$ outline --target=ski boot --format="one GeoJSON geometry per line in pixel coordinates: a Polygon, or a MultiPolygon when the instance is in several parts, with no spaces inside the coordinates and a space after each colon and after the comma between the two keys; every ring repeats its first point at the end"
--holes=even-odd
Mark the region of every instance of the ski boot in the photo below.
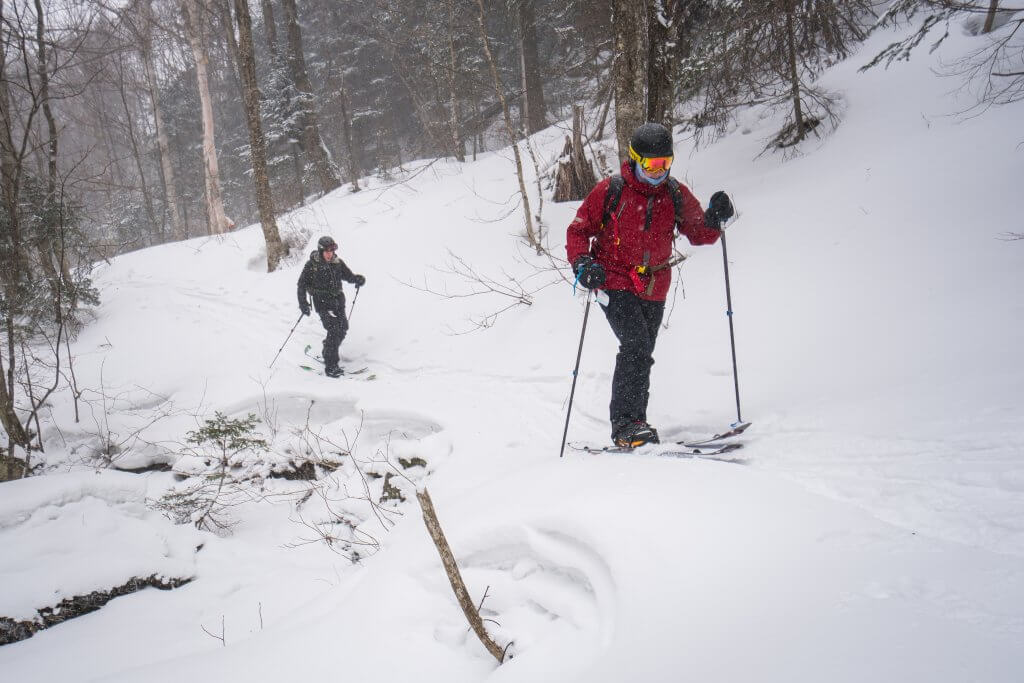
{"type": "Polygon", "coordinates": [[[623,423],[616,428],[613,433],[613,441],[616,446],[624,448],[634,448],[649,443],[660,443],[657,430],[644,421],[640,420],[636,420],[623,423]]]}
{"type": "Polygon", "coordinates": [[[325,376],[333,378],[337,378],[343,375],[344,371],[339,367],[335,366],[333,367],[327,367],[325,370],[325,376]]]}

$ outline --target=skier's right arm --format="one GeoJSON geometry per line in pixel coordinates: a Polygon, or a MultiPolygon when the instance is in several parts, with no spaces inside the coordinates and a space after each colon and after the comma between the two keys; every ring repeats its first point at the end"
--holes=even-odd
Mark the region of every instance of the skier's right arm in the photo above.
{"type": "Polygon", "coordinates": [[[309,315],[310,309],[307,294],[312,268],[312,262],[307,262],[297,282],[297,294],[300,311],[305,315],[309,315]]]}
{"type": "Polygon", "coordinates": [[[567,258],[571,266],[580,256],[590,254],[590,240],[601,231],[605,200],[611,180],[606,178],[597,184],[585,199],[579,208],[575,217],[567,228],[566,245],[567,258]]]}

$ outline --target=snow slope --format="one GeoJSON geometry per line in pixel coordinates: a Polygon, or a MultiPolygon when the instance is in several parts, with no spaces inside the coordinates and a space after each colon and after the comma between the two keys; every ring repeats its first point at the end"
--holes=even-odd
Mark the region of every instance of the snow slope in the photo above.
{"type": "MultiPolygon", "coordinates": [[[[305,253],[277,273],[265,274],[259,228],[132,253],[96,269],[103,304],[75,344],[79,383],[95,388],[93,407],[76,426],[67,396],[53,406],[62,428],[47,435],[49,464],[74,473],[7,484],[0,514],[0,547],[15,549],[0,561],[0,615],[20,617],[60,596],[108,586],[141,571],[196,577],[174,592],[144,591],[0,650],[0,669],[21,681],[306,680],[328,676],[360,681],[739,680],[786,681],[1016,681],[1024,665],[1024,413],[1020,409],[1024,242],[1001,242],[1000,233],[1021,230],[1020,103],[967,120],[949,115],[964,108],[929,68],[971,48],[971,38],[954,35],[938,53],[886,71],[855,72],[888,36],[882,35],[824,78],[846,98],[846,119],[834,134],[790,161],[758,153],[778,119],[751,110],[732,135],[703,149],[679,137],[674,172],[704,199],[720,187],[732,193],[739,211],[728,238],[744,418],[754,420],[739,463],[557,453],[584,303],[520,243],[514,167],[507,149],[471,163],[417,162],[396,182],[373,181],[358,195],[336,193],[283,220],[286,229],[334,235],[349,266],[367,276],[342,353],[352,366],[368,365],[376,379],[328,380],[298,368],[323,337],[316,319],[303,321],[273,369],[267,367],[298,315],[293,287],[305,253]],[[263,498],[236,508],[239,525],[226,539],[171,525],[139,504],[172,485],[172,474],[84,473],[104,439],[116,466],[178,461],[185,433],[215,410],[236,416],[257,412],[277,454],[297,451],[305,424],[341,443],[358,433],[356,453],[425,458],[429,472],[411,476],[428,486],[471,590],[514,659],[497,669],[464,623],[413,501],[394,527],[364,510],[361,527],[381,548],[358,565],[309,538],[303,520],[325,511],[298,503],[301,484],[268,479],[263,498]],[[512,301],[499,295],[443,299],[421,289],[465,293],[473,286],[445,272],[455,258],[489,278],[513,274],[532,287],[554,282],[480,331],[458,335],[512,301]]],[[[659,339],[649,417],[666,437],[697,436],[726,426],[735,416],[720,247],[690,249],[668,326],[659,339]]],[[[590,318],[570,432],[572,440],[604,441],[615,340],[596,308],[590,318]]],[[[544,219],[555,255],[576,206],[544,203],[544,219]]],[[[555,128],[536,136],[544,161],[555,158],[563,132],[555,128]]]]}

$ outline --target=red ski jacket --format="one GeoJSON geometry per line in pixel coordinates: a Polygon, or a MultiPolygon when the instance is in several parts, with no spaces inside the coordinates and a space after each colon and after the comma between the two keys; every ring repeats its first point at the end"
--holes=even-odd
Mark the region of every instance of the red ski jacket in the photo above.
{"type": "MultiPolygon", "coordinates": [[[[620,167],[624,183],[620,199],[607,224],[603,224],[603,216],[611,179],[607,178],[598,183],[585,199],[567,230],[566,249],[570,265],[580,256],[589,253],[606,269],[607,279],[603,289],[631,291],[646,300],[665,301],[671,282],[671,268],[665,266],[671,258],[676,224],[675,207],[668,182],[653,186],[636,178],[628,161],[620,167]]],[[[719,231],[706,225],[700,203],[686,186],[678,183],[682,199],[681,214],[678,218],[678,230],[694,245],[708,245],[718,241],[719,231]]]]}

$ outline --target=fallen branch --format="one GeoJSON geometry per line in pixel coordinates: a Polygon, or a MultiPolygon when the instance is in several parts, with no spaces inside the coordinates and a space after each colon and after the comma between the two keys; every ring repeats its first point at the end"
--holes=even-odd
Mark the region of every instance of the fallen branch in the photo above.
{"type": "Polygon", "coordinates": [[[425,488],[416,493],[427,529],[439,553],[447,575],[458,602],[473,630],[489,653],[496,658],[499,663],[503,663],[505,652],[487,633],[482,620],[470,597],[452,552],[442,530],[428,492],[425,488]]]}

